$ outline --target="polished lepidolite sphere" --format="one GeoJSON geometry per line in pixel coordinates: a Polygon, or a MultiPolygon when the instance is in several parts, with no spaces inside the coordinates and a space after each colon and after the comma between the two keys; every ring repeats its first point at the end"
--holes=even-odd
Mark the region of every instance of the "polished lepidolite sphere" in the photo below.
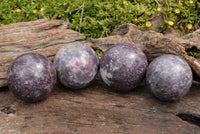
{"type": "Polygon", "coordinates": [[[45,99],[52,90],[56,82],[56,71],[51,61],[50,61],[45,57],[42,55],[35,53],[28,53],[20,56],[15,59],[9,67],[7,72],[8,86],[12,93],[20,99],[26,102],[36,102],[45,99]]]}
{"type": "Polygon", "coordinates": [[[161,100],[166,101],[172,101],[180,99],[182,97],[187,94],[192,84],[192,80],[193,78],[191,69],[187,62],[180,58],[180,57],[173,55],[165,55],[158,57],[151,62],[147,70],[146,77],[146,81],[148,86],[154,95],[161,100]]]}
{"type": "Polygon", "coordinates": [[[100,73],[103,80],[106,84],[115,90],[126,91],[130,90],[136,87],[141,81],[142,80],[146,70],[147,66],[147,60],[145,55],[142,51],[142,50],[137,47],[130,44],[121,43],[113,46],[105,52],[101,60],[100,65],[100,73]]]}
{"type": "Polygon", "coordinates": [[[54,65],[58,73],[58,76],[61,83],[67,87],[75,89],[78,89],[83,88],[89,85],[94,79],[97,73],[98,69],[99,61],[97,56],[93,49],[87,45],[83,44],[80,44],[76,45],[68,45],[63,47],[58,51],[54,60],[54,65]]]}

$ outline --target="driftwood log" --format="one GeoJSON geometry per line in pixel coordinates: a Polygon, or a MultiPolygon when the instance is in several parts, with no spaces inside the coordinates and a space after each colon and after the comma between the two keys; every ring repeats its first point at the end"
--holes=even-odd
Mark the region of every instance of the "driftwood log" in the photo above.
{"type": "MultiPolygon", "coordinates": [[[[80,40],[86,38],[82,34],[72,30],[68,29],[68,23],[64,22],[60,20],[53,20],[43,19],[38,21],[28,22],[23,22],[0,27],[0,87],[7,86],[6,73],[7,69],[10,63],[18,56],[24,53],[32,52],[36,52],[42,54],[46,56],[52,60],[59,48],[65,45],[80,43],[80,40]]],[[[149,61],[153,60],[156,57],[165,54],[174,54],[179,56],[186,60],[190,65],[196,74],[200,77],[200,60],[188,55],[187,51],[193,48],[200,50],[200,30],[198,30],[193,33],[184,36],[180,38],[174,37],[166,36],[160,33],[153,31],[142,31],[138,29],[138,27],[133,24],[124,24],[126,25],[119,26],[115,28],[111,36],[105,38],[93,39],[89,39],[86,41],[81,41],[81,43],[87,44],[95,49],[99,49],[104,52],[113,45],[119,43],[130,43],[135,45],[142,49],[145,53],[149,61]]]]}
{"type": "Polygon", "coordinates": [[[108,90],[109,88],[101,81],[95,81],[92,85],[82,90],[70,90],[60,86],[56,87],[49,97],[45,100],[39,103],[33,104],[25,104],[21,102],[12,95],[6,87],[4,87],[5,91],[0,91],[0,133],[3,134],[199,134],[200,130],[200,91],[197,87],[193,87],[189,93],[189,94],[179,101],[172,103],[161,102],[154,97],[145,86],[141,86],[133,91],[126,94],[119,93],[108,90]]]}
{"type": "Polygon", "coordinates": [[[113,45],[120,42],[132,43],[141,48],[147,55],[149,61],[158,56],[167,53],[176,54],[187,60],[195,72],[199,75],[199,60],[192,57],[188,56],[186,51],[194,47],[198,49],[199,31],[187,35],[181,38],[174,38],[166,36],[162,34],[151,31],[140,31],[134,24],[128,24],[118,27],[113,31],[112,35],[106,38],[94,39],[90,39],[86,41],[79,41],[85,37],[78,32],[68,29],[68,24],[59,20],[45,20],[30,22],[26,22],[0,27],[0,103],[0,134],[88,134],[130,134],[134,133],[139,134],[199,134],[200,130],[200,92],[199,87],[192,86],[190,93],[180,100],[172,103],[168,103],[157,100],[143,84],[134,90],[128,93],[118,93],[111,90],[99,79],[95,80],[91,86],[81,90],[71,90],[67,89],[58,83],[48,98],[40,103],[32,104],[24,104],[13,96],[6,86],[6,71],[8,66],[16,56],[24,53],[33,52],[38,52],[48,57],[52,60],[59,48],[64,45],[80,43],[85,43],[91,46],[95,49],[100,49],[104,52],[113,45]]]}

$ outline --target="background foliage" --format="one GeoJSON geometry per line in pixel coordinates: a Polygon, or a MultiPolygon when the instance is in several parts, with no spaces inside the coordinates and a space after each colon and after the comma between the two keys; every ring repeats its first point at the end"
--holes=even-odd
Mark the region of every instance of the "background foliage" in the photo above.
{"type": "Polygon", "coordinates": [[[0,0],[0,26],[23,21],[28,21],[35,20],[43,18],[49,18],[67,20],[70,24],[70,28],[85,34],[87,38],[95,38],[108,36],[116,26],[121,25],[127,23],[133,23],[137,25],[141,28],[146,28],[151,29],[152,25],[151,20],[152,16],[162,14],[164,18],[164,22],[159,27],[164,30],[173,28],[177,28],[181,30],[183,34],[186,33],[191,32],[199,28],[200,22],[200,14],[199,10],[200,6],[200,2],[193,0],[132,0],[127,1],[123,0],[84,0],[64,0],[0,0]]]}

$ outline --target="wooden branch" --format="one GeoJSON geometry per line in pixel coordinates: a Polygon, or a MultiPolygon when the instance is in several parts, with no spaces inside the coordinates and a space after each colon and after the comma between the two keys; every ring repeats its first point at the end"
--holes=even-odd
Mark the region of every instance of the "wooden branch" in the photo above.
{"type": "MultiPolygon", "coordinates": [[[[81,25],[82,24],[84,11],[85,5],[85,0],[83,0],[83,3],[81,7],[81,15],[79,24],[81,25]]],[[[81,28],[79,28],[79,32],[81,32],[81,28]]]]}

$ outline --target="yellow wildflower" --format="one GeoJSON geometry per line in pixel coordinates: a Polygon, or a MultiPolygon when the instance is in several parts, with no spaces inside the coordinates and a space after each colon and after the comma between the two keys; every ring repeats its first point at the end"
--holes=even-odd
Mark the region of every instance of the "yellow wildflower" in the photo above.
{"type": "Polygon", "coordinates": [[[70,10],[68,7],[66,11],[69,12],[70,10]]]}
{"type": "Polygon", "coordinates": [[[21,13],[21,9],[20,9],[15,10],[19,13],[20,11],[21,13]]]}
{"type": "Polygon", "coordinates": [[[139,20],[136,18],[133,20],[136,22],[139,20]]]}
{"type": "Polygon", "coordinates": [[[180,10],[179,9],[175,9],[175,13],[178,14],[180,13],[180,10]]]}
{"type": "Polygon", "coordinates": [[[98,58],[100,59],[103,58],[99,56],[98,58]]]}
{"type": "Polygon", "coordinates": [[[1,24],[0,26],[3,26],[5,24],[1,24]]]}
{"type": "Polygon", "coordinates": [[[189,3],[192,4],[194,3],[193,0],[190,0],[189,3]]]}
{"type": "Polygon", "coordinates": [[[35,3],[34,2],[30,3],[34,5],[35,3]]]}
{"type": "Polygon", "coordinates": [[[189,29],[192,29],[193,25],[191,24],[187,24],[186,28],[187,26],[187,29],[191,30],[189,29]]]}
{"type": "Polygon", "coordinates": [[[44,10],[44,8],[42,8],[41,7],[40,12],[43,12],[44,10]]]}
{"type": "Polygon", "coordinates": [[[56,7],[55,5],[54,9],[58,8],[56,7]]]}
{"type": "Polygon", "coordinates": [[[145,27],[149,27],[148,28],[152,26],[152,23],[149,21],[147,21],[145,25],[147,26],[145,27]]]}
{"type": "Polygon", "coordinates": [[[159,12],[163,9],[160,7],[158,7],[157,10],[159,12]]]}
{"type": "Polygon", "coordinates": [[[173,26],[175,24],[173,23],[175,22],[171,21],[166,22],[169,24],[167,25],[173,26]]]}
{"type": "Polygon", "coordinates": [[[128,5],[128,2],[127,1],[123,1],[124,6],[125,5],[128,5]]]}
{"type": "Polygon", "coordinates": [[[31,11],[35,14],[37,13],[37,10],[35,10],[31,11]]]}
{"type": "Polygon", "coordinates": [[[0,16],[2,13],[3,12],[0,12],[0,16]]]}

